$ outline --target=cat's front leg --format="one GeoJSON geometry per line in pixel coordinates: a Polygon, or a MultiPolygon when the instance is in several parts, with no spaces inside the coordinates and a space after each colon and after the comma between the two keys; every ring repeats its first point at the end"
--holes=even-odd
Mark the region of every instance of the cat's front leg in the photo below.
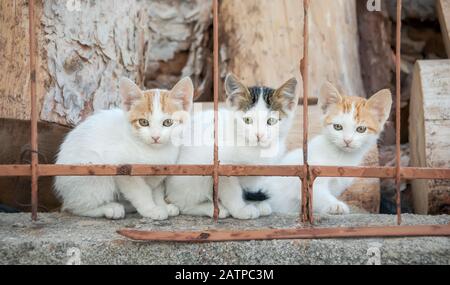
{"type": "Polygon", "coordinates": [[[337,215],[350,214],[350,209],[344,202],[340,201],[334,196],[330,190],[329,186],[329,178],[320,178],[316,180],[314,185],[313,208],[314,212],[322,214],[337,215]]]}
{"type": "Polygon", "coordinates": [[[239,182],[238,178],[234,177],[220,177],[219,186],[219,197],[222,203],[228,210],[233,218],[240,219],[255,219],[260,216],[260,212],[258,208],[253,205],[248,204],[244,202],[243,195],[243,191],[239,182]]]}
{"type": "Polygon", "coordinates": [[[144,178],[140,177],[127,177],[116,177],[115,179],[119,189],[122,194],[123,194],[124,198],[131,202],[141,216],[149,218],[156,220],[164,220],[168,218],[168,212],[166,207],[156,205],[153,198],[152,191],[151,187],[145,182],[144,178]]]}
{"type": "Polygon", "coordinates": [[[155,202],[158,206],[165,207],[167,210],[168,214],[170,217],[174,216],[178,216],[180,212],[178,207],[173,204],[168,204],[165,199],[165,186],[163,181],[160,185],[153,190],[153,195],[155,202]]]}

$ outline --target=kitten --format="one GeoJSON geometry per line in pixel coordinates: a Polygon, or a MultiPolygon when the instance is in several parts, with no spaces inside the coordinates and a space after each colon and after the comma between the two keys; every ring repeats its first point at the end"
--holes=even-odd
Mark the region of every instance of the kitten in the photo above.
{"type": "MultiPolygon", "coordinates": [[[[378,92],[368,100],[358,97],[342,96],[333,85],[327,83],[322,88],[319,100],[319,105],[323,111],[322,126],[322,134],[316,137],[309,143],[308,152],[309,165],[342,166],[357,166],[361,164],[365,156],[371,148],[375,146],[386,121],[389,116],[392,103],[391,92],[386,89],[378,92]]],[[[268,200],[274,212],[283,213],[299,212],[301,183],[299,178],[283,178],[271,177],[266,179],[264,189],[259,195],[259,200],[268,200]]],[[[353,183],[353,178],[317,178],[314,184],[313,211],[323,214],[349,214],[349,207],[337,198],[353,183]]],[[[282,165],[295,165],[303,163],[303,154],[301,149],[288,153],[281,162],[282,165]]]]}
{"type": "MultiPolygon", "coordinates": [[[[142,91],[131,81],[123,78],[120,82],[120,94],[122,98],[122,109],[105,110],[91,116],[69,133],[62,145],[57,160],[57,164],[175,164],[179,153],[179,147],[171,142],[183,134],[183,126],[188,125],[194,90],[191,78],[183,78],[171,91],[155,89],[147,91],[142,91]]],[[[55,190],[63,203],[62,209],[81,216],[96,217],[105,217],[111,219],[119,219],[125,216],[124,204],[131,203],[133,209],[137,210],[140,215],[157,220],[166,219],[170,216],[178,215],[178,208],[165,202],[163,181],[164,177],[138,177],[119,176],[115,177],[56,177],[55,182],[55,190]]]]}
{"type": "MultiPolygon", "coordinates": [[[[225,89],[227,96],[227,107],[219,109],[219,159],[221,164],[275,164],[285,153],[284,143],[291,125],[298,100],[296,89],[297,82],[295,78],[288,81],[276,90],[271,88],[263,87],[247,87],[243,84],[233,75],[229,74],[225,81],[225,89]]],[[[211,177],[169,177],[166,181],[168,200],[179,208],[182,214],[213,217],[213,208],[212,197],[213,181],[211,177]]],[[[259,189],[258,183],[261,179],[257,177],[219,177],[220,218],[225,218],[230,215],[238,219],[250,219],[257,218],[261,215],[271,215],[271,209],[268,203],[245,203],[242,188],[259,189]]],[[[181,147],[179,164],[213,164],[213,110],[197,114],[193,117],[192,122],[208,130],[206,136],[210,143],[206,145],[181,147]]]]}

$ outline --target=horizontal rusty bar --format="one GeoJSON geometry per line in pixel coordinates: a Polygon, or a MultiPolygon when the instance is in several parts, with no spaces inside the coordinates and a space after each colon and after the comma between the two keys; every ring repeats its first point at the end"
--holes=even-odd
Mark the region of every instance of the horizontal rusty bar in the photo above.
{"type": "MultiPolygon", "coordinates": [[[[39,176],[111,176],[120,175],[143,176],[173,175],[184,176],[208,176],[213,174],[214,165],[127,165],[66,165],[40,164],[38,167],[39,176]]],[[[219,170],[220,176],[290,176],[301,177],[303,173],[299,166],[248,166],[220,165],[219,170]]],[[[0,176],[31,176],[31,171],[29,165],[0,165],[0,176]]]]}
{"type": "MultiPolygon", "coordinates": [[[[147,176],[170,175],[176,175],[183,176],[187,175],[198,176],[203,176],[212,175],[213,167],[209,165],[133,165],[129,164],[121,165],[69,165],[47,164],[38,164],[38,170],[39,176],[114,176],[118,175],[123,176],[147,176]]],[[[5,176],[31,176],[31,169],[29,165],[0,165],[0,177],[5,176]]]]}
{"type": "MultiPolygon", "coordinates": [[[[307,102],[308,106],[314,105],[318,105],[318,98],[309,98],[311,97],[307,98],[307,102]]],[[[299,105],[303,106],[304,104],[304,97],[300,97],[299,101],[299,105]]]]}
{"type": "Polygon", "coordinates": [[[242,231],[210,231],[188,232],[181,232],[143,231],[127,229],[118,230],[119,234],[134,240],[139,241],[190,242],[213,242],[236,241],[262,240],[285,239],[320,239],[343,238],[360,238],[383,237],[408,237],[431,236],[450,236],[450,225],[431,225],[409,226],[359,227],[316,228],[275,229],[248,230],[242,231]]]}
{"type": "MultiPolygon", "coordinates": [[[[129,164],[123,165],[68,165],[38,164],[38,170],[39,176],[111,176],[120,175],[143,176],[173,175],[186,176],[209,176],[213,174],[214,165],[133,165],[129,164]]],[[[224,165],[219,165],[219,176],[280,176],[303,177],[303,169],[301,165],[224,165]]],[[[395,178],[396,172],[394,167],[348,167],[326,166],[312,166],[310,167],[314,177],[350,177],[373,178],[395,178]]],[[[401,167],[401,179],[450,179],[450,169],[446,168],[431,168],[401,167]]],[[[5,176],[31,176],[31,169],[30,165],[0,165],[0,177],[5,176]]]]}
{"type": "Polygon", "coordinates": [[[222,176],[274,176],[297,177],[303,177],[303,170],[302,166],[296,165],[270,166],[268,165],[253,166],[245,165],[219,165],[219,175],[222,176]]]}
{"type": "MultiPolygon", "coordinates": [[[[372,178],[396,178],[396,167],[347,167],[325,166],[311,166],[311,171],[315,177],[349,177],[372,178]]],[[[450,168],[431,168],[409,167],[402,167],[400,173],[401,179],[450,179],[450,168]]]]}
{"type": "Polygon", "coordinates": [[[31,165],[29,164],[21,164],[19,165],[0,165],[0,177],[23,176],[31,176],[31,165]]]}
{"type": "Polygon", "coordinates": [[[450,179],[450,168],[430,168],[410,167],[401,167],[400,174],[401,179],[450,179]]]}
{"type": "Polygon", "coordinates": [[[319,166],[310,166],[311,172],[314,177],[350,177],[373,178],[393,178],[395,175],[395,167],[353,167],[319,166]]]}
{"type": "Polygon", "coordinates": [[[38,170],[40,176],[117,176],[158,176],[162,175],[193,176],[205,176],[212,175],[213,171],[213,167],[209,165],[139,165],[126,164],[122,165],[40,165],[38,170]]]}
{"type": "MultiPolygon", "coordinates": [[[[214,172],[214,165],[39,165],[39,176],[89,176],[93,175],[104,176],[124,175],[139,176],[177,175],[178,176],[211,176],[214,172]]],[[[299,176],[303,173],[298,166],[247,166],[219,165],[219,175],[222,176],[299,176]]]]}

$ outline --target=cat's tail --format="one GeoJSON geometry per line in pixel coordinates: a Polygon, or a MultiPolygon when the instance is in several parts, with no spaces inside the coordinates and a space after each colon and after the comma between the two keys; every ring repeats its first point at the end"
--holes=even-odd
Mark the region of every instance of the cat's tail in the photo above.
{"type": "Polygon", "coordinates": [[[247,190],[249,189],[244,189],[243,192],[243,196],[245,201],[252,202],[262,202],[270,199],[270,196],[261,189],[255,192],[251,191],[247,190]]]}

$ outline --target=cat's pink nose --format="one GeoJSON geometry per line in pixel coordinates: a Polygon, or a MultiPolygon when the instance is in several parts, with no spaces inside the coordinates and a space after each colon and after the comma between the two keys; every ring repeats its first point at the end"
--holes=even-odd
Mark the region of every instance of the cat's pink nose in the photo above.
{"type": "Polygon", "coordinates": [[[260,141],[264,138],[264,135],[259,133],[257,135],[256,133],[257,140],[260,141]]]}
{"type": "Polygon", "coordinates": [[[346,146],[350,146],[351,142],[352,144],[352,139],[344,139],[344,141],[346,145],[346,146]]]}
{"type": "Polygon", "coordinates": [[[152,138],[156,144],[160,139],[160,136],[152,136],[152,138]]]}

